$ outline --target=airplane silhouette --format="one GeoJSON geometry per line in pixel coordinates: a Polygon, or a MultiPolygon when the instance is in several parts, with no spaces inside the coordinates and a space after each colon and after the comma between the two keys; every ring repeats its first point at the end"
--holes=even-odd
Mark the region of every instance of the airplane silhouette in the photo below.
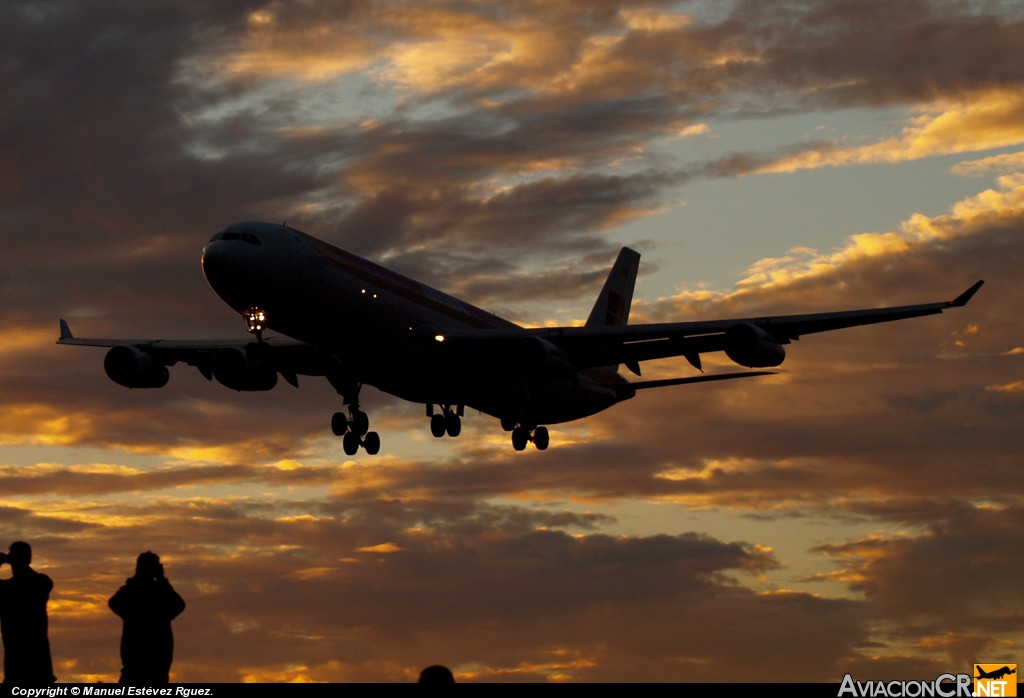
{"type": "Polygon", "coordinates": [[[405,400],[424,404],[434,437],[458,437],[466,405],[498,418],[518,451],[531,442],[541,451],[550,445],[546,425],[581,419],[634,397],[640,389],[768,375],[767,371],[749,371],[630,382],[617,373],[621,364],[639,377],[642,361],[681,356],[700,371],[702,353],[722,351],[735,363],[750,368],[772,368],[784,362],[786,345],[806,334],[940,313],[948,308],[965,306],[984,282],[980,280],[952,301],[907,306],[816,314],[634,325],[627,325],[640,255],[627,247],[621,250],[583,327],[525,328],[285,225],[245,221],[214,234],[201,254],[203,271],[213,290],[244,318],[252,339],[201,340],[89,339],[75,337],[62,318],[58,344],[109,347],[103,365],[110,379],[128,388],[160,388],[169,381],[168,366],[181,362],[194,366],[207,378],[239,391],[272,390],[280,376],[297,388],[299,375],[324,376],[339,393],[348,409],[332,415],[332,432],[342,437],[345,454],[378,453],[381,441],[358,402],[364,383],[405,400]],[[285,336],[263,337],[269,327],[285,336]]]}
{"type": "Polygon", "coordinates": [[[979,668],[977,670],[979,675],[974,678],[985,679],[990,679],[997,680],[1002,678],[1007,675],[1016,673],[1016,669],[1011,669],[1007,666],[1004,666],[991,672],[986,672],[979,668]]]}

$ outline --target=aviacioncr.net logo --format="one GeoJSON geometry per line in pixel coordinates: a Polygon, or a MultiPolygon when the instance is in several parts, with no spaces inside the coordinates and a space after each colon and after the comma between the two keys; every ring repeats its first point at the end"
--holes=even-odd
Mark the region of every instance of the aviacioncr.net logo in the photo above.
{"type": "Polygon", "coordinates": [[[845,674],[837,698],[848,696],[855,698],[969,698],[973,695],[972,686],[972,676],[968,674],[956,674],[944,673],[932,681],[855,681],[850,674],[845,674]]]}
{"type": "Polygon", "coordinates": [[[974,664],[974,686],[973,695],[982,698],[996,697],[1000,698],[1013,697],[1017,695],[1017,664],[974,664]]]}

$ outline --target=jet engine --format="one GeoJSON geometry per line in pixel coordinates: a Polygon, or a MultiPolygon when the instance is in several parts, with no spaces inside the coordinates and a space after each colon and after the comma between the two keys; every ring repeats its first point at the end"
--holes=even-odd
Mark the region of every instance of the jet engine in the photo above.
{"type": "Polygon", "coordinates": [[[732,326],[725,332],[725,353],[731,360],[740,365],[753,368],[775,367],[781,364],[785,357],[785,349],[773,336],[758,326],[752,324],[744,323],[732,326]]]}
{"type": "Polygon", "coordinates": [[[517,341],[518,365],[532,376],[547,380],[570,380],[576,378],[577,370],[563,350],[548,340],[537,337],[526,337],[517,341]]]}
{"type": "Polygon", "coordinates": [[[136,347],[127,345],[119,345],[111,348],[107,353],[104,360],[105,371],[109,378],[120,385],[130,388],[159,388],[165,386],[169,379],[169,373],[166,365],[157,360],[154,356],[136,347]]]}
{"type": "Polygon", "coordinates": [[[238,391],[267,391],[275,387],[277,380],[277,371],[259,356],[253,356],[254,352],[247,348],[235,347],[226,347],[217,351],[213,358],[212,365],[213,376],[222,384],[227,387],[238,391]]]}

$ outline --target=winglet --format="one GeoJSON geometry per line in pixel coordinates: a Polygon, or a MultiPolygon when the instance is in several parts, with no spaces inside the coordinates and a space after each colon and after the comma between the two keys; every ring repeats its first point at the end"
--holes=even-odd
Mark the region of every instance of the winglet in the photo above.
{"type": "Polygon", "coordinates": [[[59,339],[64,340],[73,339],[73,335],[67,323],[64,319],[60,319],[60,335],[59,339]]]}
{"type": "Polygon", "coordinates": [[[947,304],[950,307],[962,307],[966,305],[984,283],[984,280],[980,280],[973,285],[955,299],[947,304]]]}

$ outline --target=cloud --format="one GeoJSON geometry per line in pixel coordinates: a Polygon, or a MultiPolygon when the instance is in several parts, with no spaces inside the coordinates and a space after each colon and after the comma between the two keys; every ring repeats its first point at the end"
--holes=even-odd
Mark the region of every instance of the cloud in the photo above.
{"type": "MultiPolygon", "coordinates": [[[[1005,624],[1017,590],[1013,581],[1021,563],[1011,552],[1021,516],[1020,506],[1008,505],[956,509],[921,535],[889,538],[870,538],[818,547],[818,551],[835,559],[841,565],[837,575],[848,581],[852,588],[863,592],[871,604],[878,606],[878,613],[889,619],[911,620],[919,624],[933,624],[937,628],[955,628],[961,633],[973,632],[992,640],[1011,629],[1005,624]],[[920,585],[920,579],[930,580],[927,585],[920,585]]],[[[944,642],[938,645],[952,654],[951,659],[959,659],[960,642],[944,642]]]]}
{"type": "Polygon", "coordinates": [[[21,528],[36,539],[36,564],[57,581],[51,612],[51,640],[61,679],[109,676],[115,671],[117,621],[101,604],[119,583],[118,570],[130,570],[134,549],[159,551],[170,578],[189,605],[176,623],[176,679],[237,680],[254,673],[270,680],[388,678],[442,656],[457,669],[507,680],[633,678],[722,678],[706,659],[724,650],[769,675],[784,675],[785,652],[753,653],[785,614],[805,619],[800,635],[777,637],[776,647],[787,645],[817,659],[822,672],[858,638],[856,605],[798,594],[759,594],[724,581],[722,572],[754,573],[777,565],[768,552],[695,534],[624,537],[537,530],[544,518],[520,508],[495,509],[392,502],[321,502],[310,516],[280,516],[295,504],[279,498],[271,505],[254,501],[165,500],[145,505],[79,506],[61,516],[94,520],[93,531],[69,539],[54,532],[42,537],[39,525],[21,528]],[[641,632],[626,620],[637,615],[664,620],[641,632]],[[737,622],[744,626],[745,643],[732,642],[737,622]],[[848,632],[838,633],[832,623],[850,622],[848,632]],[[689,631],[689,623],[706,627],[699,636],[689,631]],[[85,627],[103,628],[86,638],[85,627]],[[245,662],[221,662],[236,655],[245,662]],[[236,551],[224,556],[225,544],[236,551]]]}
{"type": "Polygon", "coordinates": [[[791,87],[793,97],[835,104],[924,101],[938,93],[997,86],[1021,79],[1021,67],[1015,48],[1023,31],[1019,17],[992,4],[979,11],[967,11],[957,3],[914,1],[894,11],[887,3],[861,0],[857,2],[805,2],[769,11],[752,2],[737,2],[713,13],[680,13],[672,2],[651,2],[639,7],[621,8],[616,3],[592,4],[582,13],[576,4],[523,8],[515,3],[403,5],[400,12],[388,4],[353,3],[338,9],[270,3],[239,21],[240,41],[217,44],[214,49],[227,54],[227,73],[253,78],[286,76],[321,82],[369,68],[377,80],[409,92],[481,100],[483,105],[526,103],[537,97],[583,102],[654,92],[706,98],[749,89],[770,93],[778,84],[791,87]],[[876,19],[885,10],[885,23],[876,19]]]}
{"type": "MultiPolygon", "coordinates": [[[[764,313],[767,308],[761,301],[767,290],[775,307],[795,309],[799,306],[787,297],[791,291],[803,293],[802,284],[829,283],[834,291],[849,282],[851,275],[859,275],[892,259],[906,263],[898,270],[904,279],[921,278],[923,266],[934,264],[947,245],[960,245],[970,250],[980,272],[994,263],[987,253],[973,248],[981,244],[993,250],[1006,247],[1009,254],[1015,253],[1011,232],[1024,214],[1024,179],[1019,173],[999,177],[997,187],[988,189],[955,203],[947,214],[931,217],[916,213],[902,223],[899,229],[876,233],[860,233],[849,236],[841,248],[825,253],[806,247],[796,248],[784,256],[761,259],[748,268],[731,293],[702,290],[686,291],[654,308],[640,310],[651,320],[663,320],[669,317],[702,317],[713,306],[715,312],[738,316],[764,313]],[[763,304],[760,310],[753,309],[758,302],[763,304]]],[[[894,283],[892,288],[881,290],[887,296],[900,291],[894,283]]]]}
{"type": "Polygon", "coordinates": [[[326,80],[341,74],[368,68],[372,62],[371,56],[380,46],[380,41],[371,34],[358,31],[367,21],[378,16],[370,3],[357,3],[328,10],[309,4],[299,6],[281,2],[267,2],[259,9],[248,12],[241,23],[241,40],[224,66],[228,73],[244,77],[256,76],[263,77],[296,76],[306,80],[326,80]]]}
{"type": "MultiPolygon", "coordinates": [[[[535,529],[545,518],[518,508],[444,508],[433,505],[322,503],[306,516],[281,516],[299,505],[277,496],[270,506],[252,500],[162,499],[144,506],[79,504],[60,513],[62,519],[92,521],[93,532],[71,538],[31,522],[18,526],[36,541],[37,564],[57,581],[51,612],[51,639],[61,678],[102,677],[115,671],[116,619],[103,613],[102,602],[119,584],[117,569],[130,570],[134,550],[152,549],[161,553],[170,577],[189,606],[175,624],[177,644],[175,677],[240,681],[252,668],[215,668],[204,657],[242,652],[271,681],[294,680],[304,675],[337,681],[359,675],[395,679],[395,668],[429,663],[423,642],[448,661],[527,680],[550,677],[550,671],[566,671],[566,661],[552,661],[553,648],[567,646],[591,661],[580,661],[568,678],[595,678],[594,670],[635,675],[651,670],[649,652],[662,642],[622,631],[627,615],[661,609],[674,617],[656,631],[665,639],[681,637],[678,625],[713,614],[720,594],[723,612],[735,601],[770,614],[822,611],[849,615],[849,604],[800,598],[761,597],[724,583],[718,576],[727,569],[753,573],[775,564],[769,555],[740,543],[726,543],[698,534],[616,537],[597,534],[575,535],[535,529]],[[104,627],[88,641],[77,628],[104,627]],[[611,609],[606,602],[623,595],[630,601],[611,609]],[[544,612],[527,621],[523,608],[544,612]],[[535,665],[535,670],[521,676],[523,662],[535,665]],[[473,646],[493,648],[480,655],[467,649],[473,646]],[[504,580],[511,573],[518,581],[511,588],[504,580]],[[503,650],[493,643],[501,635],[503,650]]],[[[668,653],[708,653],[696,639],[668,653]]],[[[726,645],[728,623],[705,639],[726,645]]],[[[825,656],[840,649],[848,639],[819,650],[825,656]]],[[[548,517],[547,523],[565,525],[564,517],[548,517]]],[[[38,507],[60,511],[56,502],[38,507]]],[[[738,659],[751,649],[736,648],[738,659]]]]}
{"type": "MultiPolygon", "coordinates": [[[[103,376],[101,351],[53,346],[62,315],[84,336],[245,336],[233,313],[212,301],[196,262],[203,239],[235,219],[285,220],[434,285],[517,312],[542,297],[585,309],[630,224],[672,208],[697,177],[911,159],[1019,144],[1022,18],[1009,5],[859,1],[699,6],[652,2],[624,9],[616,3],[238,4],[30,3],[0,6],[0,59],[8,88],[0,124],[7,164],[0,176],[7,264],[0,271],[0,432],[3,529],[34,542],[38,567],[55,578],[50,632],[60,679],[113,680],[120,624],[104,607],[143,549],[157,550],[190,607],[177,622],[176,680],[410,680],[424,665],[443,660],[463,678],[514,680],[736,680],[735,666],[761,680],[834,680],[852,668],[856,675],[931,675],[980,651],[1012,658],[1022,620],[1012,601],[1022,485],[1019,463],[1022,181],[1013,154],[986,155],[956,170],[1002,174],[995,184],[938,216],[913,215],[896,230],[856,232],[835,251],[802,247],[757,261],[731,289],[688,290],[634,307],[634,321],[756,316],[947,299],[983,276],[988,282],[968,308],[905,323],[800,339],[778,377],[651,391],[580,424],[552,426],[552,450],[515,454],[493,419],[468,414],[461,440],[430,441],[421,408],[366,389],[363,402],[385,439],[384,456],[345,460],[327,434],[327,414],[341,402],[324,380],[257,394],[235,394],[178,365],[164,391],[123,390],[103,376]],[[707,164],[665,152],[728,137],[727,120],[879,106],[907,109],[908,118],[890,138],[778,145],[707,164]]],[[[682,360],[644,367],[644,378],[693,372],[682,360]]]]}
{"type": "MultiPolygon", "coordinates": [[[[645,392],[631,402],[578,427],[554,428],[561,468],[513,455],[500,431],[481,444],[455,442],[457,450],[426,471],[419,460],[401,459],[349,474],[338,492],[375,491],[460,492],[464,497],[554,491],[585,497],[649,496],[701,506],[775,507],[848,492],[869,494],[881,465],[860,462],[868,432],[885,459],[909,460],[899,453],[901,442],[936,443],[935,458],[967,457],[970,445],[958,438],[957,418],[962,412],[986,414],[993,421],[970,428],[990,445],[986,455],[997,463],[993,477],[972,484],[969,473],[956,468],[927,481],[934,495],[984,488],[1012,465],[1012,449],[1001,449],[1007,425],[1018,413],[1014,391],[983,388],[1012,385],[1013,354],[998,357],[1013,348],[1017,297],[1000,279],[1012,278],[1017,261],[1013,231],[1019,227],[1021,187],[1017,177],[1006,176],[997,187],[957,203],[946,216],[913,216],[897,231],[852,236],[845,247],[826,253],[807,250],[756,264],[732,292],[689,292],[636,308],[637,321],[708,317],[740,317],[886,303],[898,304],[950,297],[963,289],[940,280],[961,278],[964,285],[975,279],[962,269],[984,270],[990,282],[970,306],[933,320],[916,320],[920,329],[910,334],[895,326],[850,331],[838,344],[829,337],[810,337],[790,347],[792,375],[738,385],[645,392]],[[695,455],[679,455],[675,440],[665,438],[659,416],[676,411],[689,397],[683,435],[695,455]],[[989,357],[961,381],[938,378],[952,366],[965,366],[982,356],[989,357]],[[888,431],[872,421],[877,409],[900,410],[906,415],[888,431]],[[907,389],[865,392],[866,380],[905,384],[907,389]],[[623,427],[638,443],[616,444],[623,427]],[[824,474],[816,465],[823,458],[835,464],[824,474]],[[736,444],[733,433],[750,435],[749,443],[736,444]],[[961,332],[963,314],[975,329],[961,332]]],[[[338,399],[322,381],[304,381],[300,392],[283,386],[267,395],[235,394],[200,379],[186,367],[175,367],[172,387],[159,391],[125,391],[111,385],[99,370],[100,352],[53,346],[45,330],[28,330],[3,353],[10,393],[23,396],[5,405],[4,436],[8,443],[56,443],[105,446],[203,464],[218,462],[236,464],[209,481],[238,482],[256,476],[252,464],[316,453],[326,432],[325,414],[338,399]],[[69,411],[63,405],[68,385],[81,385],[84,377],[93,396],[87,406],[69,411]]],[[[371,404],[376,426],[422,433],[423,420],[393,401],[381,400],[386,410],[371,404]]],[[[886,476],[901,496],[913,493],[922,474],[916,466],[901,476],[886,476]]],[[[486,277],[479,271],[467,277],[465,288],[487,295],[486,277]]],[[[208,475],[174,469],[152,477],[195,477],[197,487],[208,475]]],[[[566,278],[599,281],[602,271],[569,273],[566,278]]],[[[89,476],[94,489],[122,486],[89,476]]],[[[679,365],[647,369],[678,376],[679,365]]],[[[32,488],[56,487],[61,480],[39,480],[32,488]]],[[[319,471],[307,471],[312,485],[323,482],[319,471]]],[[[493,423],[483,419],[479,429],[490,433],[493,423]]]]}
{"type": "Polygon", "coordinates": [[[1024,165],[1024,152],[1008,153],[986,157],[976,160],[960,162],[950,168],[950,172],[964,176],[979,177],[993,170],[1009,173],[1021,170],[1024,165]]]}
{"type": "MultiPolygon", "coordinates": [[[[388,254],[399,267],[430,280],[434,264],[466,279],[468,253],[485,275],[526,270],[542,256],[568,262],[582,252],[612,252],[601,231],[670,207],[688,171],[658,158],[658,139],[704,130],[701,117],[735,111],[734,96],[757,87],[766,109],[786,109],[793,94],[814,102],[847,85],[877,85],[895,75],[915,75],[904,87],[932,86],[932,110],[963,93],[952,73],[979,60],[981,46],[996,53],[1013,42],[1020,27],[1012,16],[961,13],[955,5],[919,3],[870,33],[879,61],[841,60],[837,47],[862,47],[862,23],[873,16],[874,3],[803,4],[770,14],[742,3],[716,16],[683,15],[659,3],[626,10],[610,5],[580,13],[573,7],[507,8],[457,5],[402,6],[355,3],[337,8],[269,3],[257,9],[226,6],[191,14],[169,6],[148,12],[115,3],[101,11],[57,3],[49,12],[10,12],[5,49],[21,83],[46,87],[19,92],[8,104],[5,132],[21,134],[7,151],[11,164],[5,197],[15,225],[34,231],[31,239],[15,237],[10,252],[25,261],[5,279],[26,304],[64,315],[59,299],[76,297],[76,309],[97,314],[146,281],[166,292],[154,299],[137,298],[131,321],[142,326],[168,306],[194,323],[206,293],[192,263],[171,267],[166,260],[195,260],[199,239],[236,218],[284,219],[366,254],[388,254]],[[544,250],[526,245],[516,269],[509,269],[501,245],[512,234],[545,240],[544,250]],[[39,51],[43,39],[73,27],[77,42],[60,55],[39,51]],[[400,58],[417,52],[448,61],[419,64],[442,73],[416,76],[400,58]],[[416,252],[424,239],[445,238],[446,250],[425,260],[416,252]],[[393,103],[393,90],[410,90],[428,101],[393,103]],[[484,63],[458,46],[484,47],[495,59],[484,63]],[[351,104],[387,104],[370,118],[351,104]],[[905,52],[907,34],[934,39],[905,52]],[[840,69],[869,74],[841,79],[831,73],[840,69]],[[45,274],[55,279],[44,287],[35,280],[45,274]],[[361,80],[370,68],[377,82],[361,80]],[[133,161],[131,174],[119,163],[133,161]]],[[[1000,124],[999,94],[1011,110],[1017,78],[1015,52],[990,63],[984,101],[947,116],[921,111],[936,123],[917,128],[925,142],[962,132],[974,140],[986,118],[999,138],[1008,139],[1013,124],[1000,124]]],[[[921,96],[912,91],[891,98],[915,102],[921,96]]]]}
{"type": "Polygon", "coordinates": [[[876,0],[845,2],[809,2],[793,4],[782,9],[759,7],[755,1],[735,4],[728,28],[744,30],[763,59],[750,73],[764,79],[767,93],[775,83],[789,85],[795,94],[786,96],[797,103],[834,106],[873,105],[931,101],[937,95],[953,95],[1015,83],[1021,79],[1021,64],[1010,47],[1024,29],[1021,19],[1015,12],[1001,14],[995,5],[974,14],[958,3],[917,1],[905,3],[896,9],[876,0]]]}
{"type": "Polygon", "coordinates": [[[924,106],[915,107],[916,114],[898,136],[866,145],[843,147],[835,143],[818,145],[756,165],[750,173],[757,174],[788,172],[819,167],[879,163],[892,163],[950,154],[973,152],[1018,145],[1024,141],[1024,100],[1017,89],[969,94],[955,103],[943,100],[924,106]]]}

